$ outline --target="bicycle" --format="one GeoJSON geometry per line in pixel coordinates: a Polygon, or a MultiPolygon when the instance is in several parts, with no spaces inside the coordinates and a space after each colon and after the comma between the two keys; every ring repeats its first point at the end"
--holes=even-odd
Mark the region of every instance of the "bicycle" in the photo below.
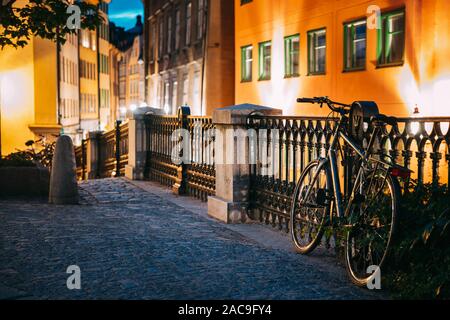
{"type": "Polygon", "coordinates": [[[341,226],[345,236],[345,263],[348,274],[353,283],[365,287],[374,274],[368,274],[368,267],[375,266],[381,270],[385,264],[396,228],[399,208],[400,188],[398,177],[404,177],[410,174],[411,170],[394,164],[390,156],[380,153],[375,153],[373,149],[376,138],[386,124],[395,125],[397,119],[380,114],[374,102],[359,102],[357,106],[366,105],[371,112],[369,121],[374,128],[366,148],[362,147],[348,132],[349,115],[356,104],[349,105],[332,101],[326,97],[317,97],[313,98],[298,98],[298,103],[326,104],[332,111],[340,115],[326,157],[311,162],[303,171],[294,190],[290,214],[290,231],[296,250],[303,255],[313,251],[321,241],[325,227],[337,228],[341,226]],[[342,152],[341,139],[356,159],[351,181],[352,185],[347,195],[342,194],[338,166],[338,151],[342,152]]]}

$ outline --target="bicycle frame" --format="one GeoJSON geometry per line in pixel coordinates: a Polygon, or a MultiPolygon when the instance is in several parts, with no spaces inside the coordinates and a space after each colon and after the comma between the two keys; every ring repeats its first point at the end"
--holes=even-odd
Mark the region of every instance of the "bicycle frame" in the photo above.
{"type": "MultiPolygon", "coordinates": [[[[373,132],[366,151],[359,146],[352,138],[348,136],[342,128],[347,123],[347,119],[344,115],[339,122],[332,140],[327,157],[320,160],[317,170],[313,177],[312,181],[314,181],[323,167],[327,168],[328,164],[331,175],[331,184],[334,194],[334,204],[338,218],[342,218],[347,216],[359,185],[362,178],[363,166],[360,167],[351,193],[348,204],[345,210],[343,208],[342,190],[339,175],[337,160],[337,147],[339,144],[339,138],[342,138],[349,147],[356,152],[363,164],[366,164],[371,154],[371,150],[375,142],[376,137],[380,131],[380,127],[375,127],[374,132],[373,132]]],[[[376,161],[386,166],[390,166],[388,163],[378,160],[376,161]]],[[[309,195],[308,194],[310,190],[309,189],[305,198],[307,199],[309,195]]]]}

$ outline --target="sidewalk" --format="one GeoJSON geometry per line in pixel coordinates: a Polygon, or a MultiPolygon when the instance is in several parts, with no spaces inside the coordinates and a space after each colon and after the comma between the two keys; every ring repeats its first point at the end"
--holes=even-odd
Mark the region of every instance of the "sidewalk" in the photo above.
{"type": "Polygon", "coordinates": [[[325,251],[306,257],[294,253],[287,235],[260,224],[238,225],[225,225],[206,216],[206,204],[194,199],[174,196],[169,190],[150,182],[132,182],[121,179],[105,179],[84,182],[80,184],[83,200],[81,206],[51,206],[45,203],[0,200],[0,237],[2,245],[0,257],[0,283],[10,292],[0,298],[53,299],[378,299],[383,297],[379,293],[357,288],[350,283],[343,268],[337,265],[335,259],[325,251]],[[69,265],[78,265],[81,270],[82,290],[68,290],[66,286],[67,277],[66,270],[69,265]]]}

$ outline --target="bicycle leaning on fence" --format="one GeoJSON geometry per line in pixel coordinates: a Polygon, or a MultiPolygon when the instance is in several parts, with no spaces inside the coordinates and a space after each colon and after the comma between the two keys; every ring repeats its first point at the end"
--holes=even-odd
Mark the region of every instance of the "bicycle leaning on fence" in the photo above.
{"type": "Polygon", "coordinates": [[[293,194],[290,216],[290,228],[293,241],[298,252],[304,255],[312,252],[321,241],[326,227],[339,228],[345,231],[345,265],[352,282],[359,286],[366,286],[373,275],[368,273],[368,267],[375,266],[381,270],[385,264],[396,228],[401,193],[398,178],[408,176],[411,170],[394,164],[390,156],[373,150],[376,138],[386,124],[395,125],[397,119],[380,114],[374,102],[362,102],[349,105],[331,101],[328,97],[299,98],[296,102],[326,105],[334,112],[340,114],[326,157],[311,162],[301,174],[293,194]],[[365,120],[371,123],[373,130],[366,148],[349,134],[348,125],[353,109],[358,106],[369,110],[370,117],[365,120]],[[351,152],[353,161],[353,168],[350,180],[352,184],[345,196],[342,192],[338,168],[338,152],[343,150],[341,140],[351,152]]]}

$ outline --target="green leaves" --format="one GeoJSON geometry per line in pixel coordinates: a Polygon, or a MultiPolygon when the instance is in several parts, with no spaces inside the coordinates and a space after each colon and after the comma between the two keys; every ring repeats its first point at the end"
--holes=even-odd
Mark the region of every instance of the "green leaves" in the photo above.
{"type": "MultiPolygon", "coordinates": [[[[0,2],[0,48],[9,47],[19,48],[27,45],[33,35],[35,36],[64,44],[66,40],[66,35],[77,32],[68,27],[67,22],[72,15],[66,11],[71,2],[65,0],[30,0],[24,7],[12,6],[17,1],[13,1],[6,5],[0,2]]],[[[81,12],[81,28],[93,30],[104,20],[98,10],[97,6],[82,2],[75,2],[81,12]]]]}
{"type": "Polygon", "coordinates": [[[388,279],[388,284],[397,298],[412,299],[450,299],[450,212],[450,194],[446,186],[434,186],[430,184],[416,187],[411,193],[405,194],[402,200],[402,215],[400,221],[400,229],[393,247],[393,254],[391,267],[392,272],[388,279]]]}

